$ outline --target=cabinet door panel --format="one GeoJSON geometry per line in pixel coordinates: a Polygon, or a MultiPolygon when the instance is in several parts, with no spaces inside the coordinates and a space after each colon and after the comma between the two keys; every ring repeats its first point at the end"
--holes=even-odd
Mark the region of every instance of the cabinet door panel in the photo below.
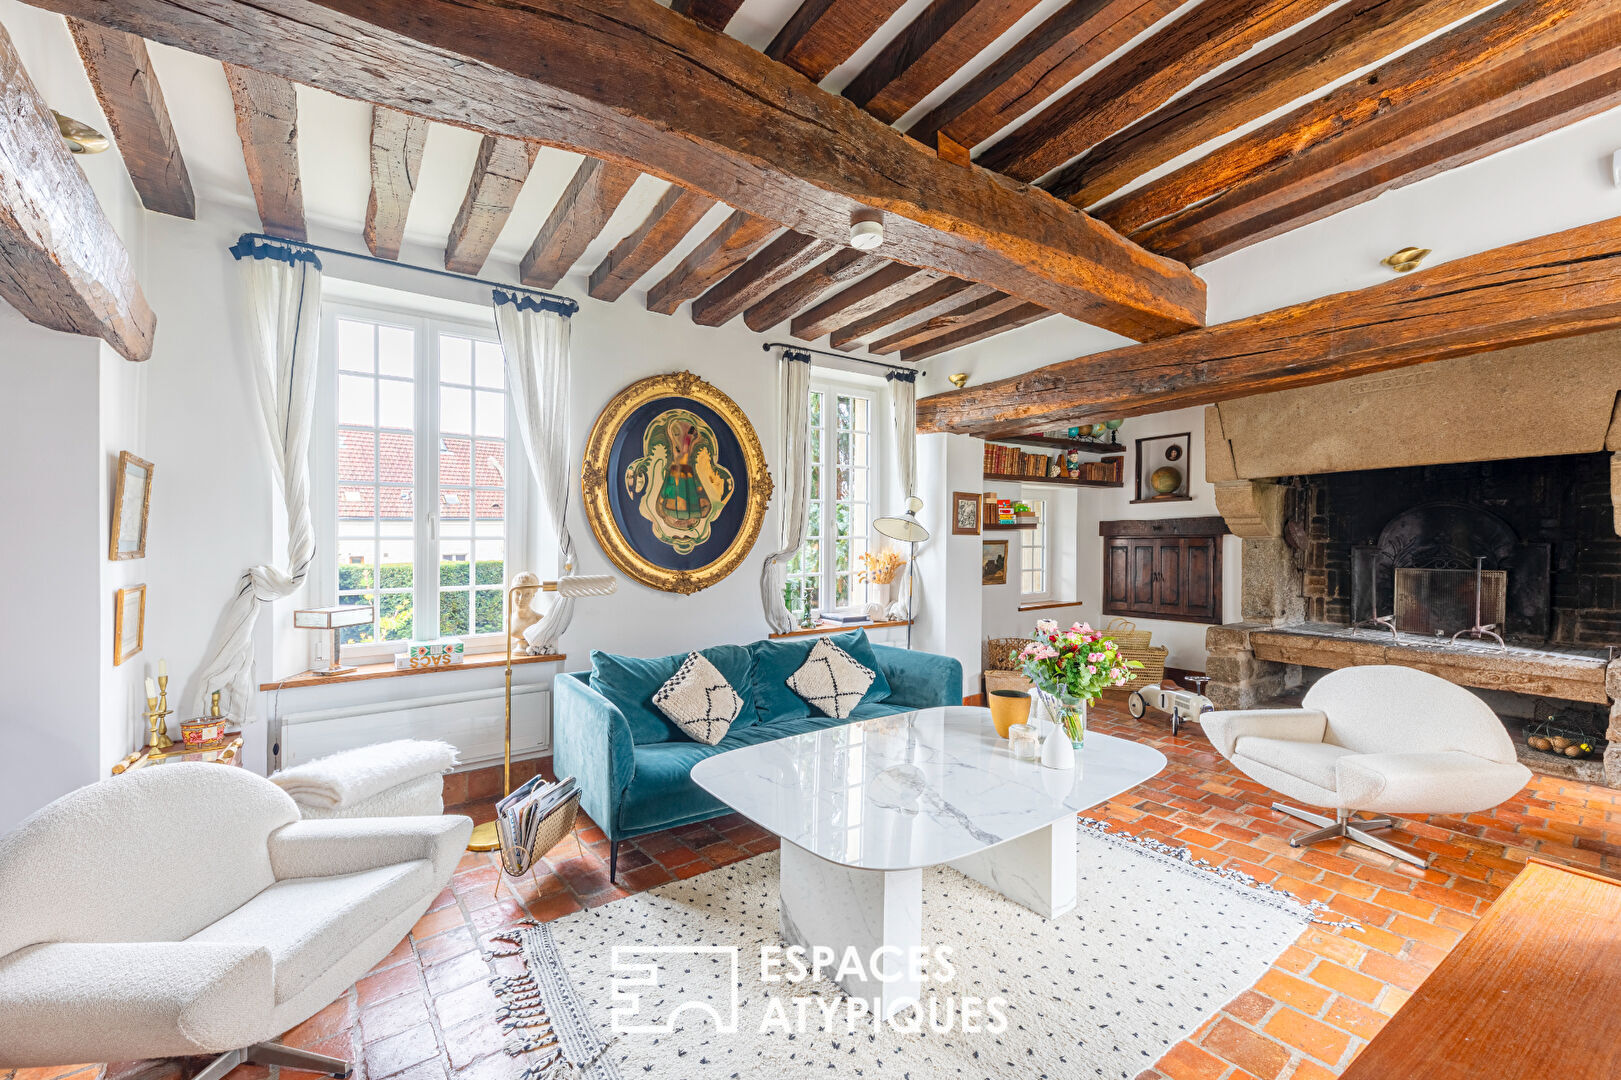
{"type": "Polygon", "coordinates": [[[1155,541],[1133,541],[1131,554],[1132,568],[1132,582],[1131,605],[1140,610],[1150,611],[1156,608],[1155,580],[1157,545],[1155,541]]]}
{"type": "Polygon", "coordinates": [[[1215,603],[1219,590],[1216,578],[1216,545],[1219,541],[1211,537],[1184,540],[1184,613],[1190,617],[1215,620],[1219,615],[1215,603]]]}
{"type": "Polygon", "coordinates": [[[1104,600],[1105,610],[1130,607],[1131,593],[1131,545],[1125,541],[1113,541],[1108,544],[1105,554],[1106,562],[1104,581],[1105,595],[1104,600]]]}
{"type": "Polygon", "coordinates": [[[1156,609],[1168,614],[1180,614],[1183,609],[1183,574],[1182,541],[1171,539],[1157,542],[1155,565],[1155,582],[1154,605],[1156,609]]]}

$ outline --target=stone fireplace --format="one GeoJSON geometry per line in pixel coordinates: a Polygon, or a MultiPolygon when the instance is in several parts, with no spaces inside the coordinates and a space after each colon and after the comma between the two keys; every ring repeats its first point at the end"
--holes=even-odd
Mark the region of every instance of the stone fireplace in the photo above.
{"type": "Polygon", "coordinates": [[[1207,634],[1209,694],[1221,707],[1247,707],[1287,700],[1328,669],[1377,662],[1416,667],[1485,692],[1534,769],[1621,786],[1621,339],[1605,332],[1212,405],[1206,411],[1206,473],[1228,525],[1242,540],[1242,622],[1213,628],[1207,634]],[[1525,734],[1551,718],[1603,751],[1586,759],[1570,759],[1527,748],[1525,734]],[[1467,633],[1476,624],[1494,624],[1490,634],[1467,633]]]}

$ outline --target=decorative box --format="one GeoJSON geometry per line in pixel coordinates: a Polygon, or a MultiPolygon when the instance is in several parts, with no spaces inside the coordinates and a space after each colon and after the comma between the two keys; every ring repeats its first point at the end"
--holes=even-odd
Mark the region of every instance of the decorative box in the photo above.
{"type": "Polygon", "coordinates": [[[417,669],[448,666],[462,663],[465,653],[465,644],[462,639],[452,637],[426,641],[412,641],[406,647],[406,651],[395,656],[396,669],[417,669]]]}
{"type": "Polygon", "coordinates": [[[181,722],[182,743],[188,751],[198,751],[215,750],[224,746],[227,740],[227,718],[215,714],[181,722]]]}

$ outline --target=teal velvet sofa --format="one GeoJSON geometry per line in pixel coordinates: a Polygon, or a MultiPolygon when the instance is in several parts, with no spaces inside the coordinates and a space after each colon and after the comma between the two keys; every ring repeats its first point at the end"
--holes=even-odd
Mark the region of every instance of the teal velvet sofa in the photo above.
{"type": "Polygon", "coordinates": [[[787,687],[786,679],[804,663],[816,637],[761,640],[746,646],[724,645],[698,650],[720,670],[743,699],[743,709],[720,744],[709,746],[689,738],[652,705],[652,696],[685,660],[686,653],[651,659],[623,657],[594,650],[592,671],[561,674],[555,681],[552,722],[554,767],[558,776],[574,775],[581,794],[581,806],[610,840],[610,877],[616,877],[618,846],[623,839],[724,815],[731,809],[690,780],[690,769],[704,758],[736,748],[873,717],[962,702],[962,664],[949,657],[873,644],[860,629],[833,635],[829,639],[879,675],[849,718],[839,719],[821,714],[787,687]]]}

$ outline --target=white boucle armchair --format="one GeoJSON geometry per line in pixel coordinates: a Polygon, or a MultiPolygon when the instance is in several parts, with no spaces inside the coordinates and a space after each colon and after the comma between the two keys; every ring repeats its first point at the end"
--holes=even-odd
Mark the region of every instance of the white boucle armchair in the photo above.
{"type": "Polygon", "coordinates": [[[408,817],[304,821],[287,793],[246,770],[213,764],[162,764],[81,788],[43,808],[0,842],[0,1066],[36,1066],[211,1054],[221,1055],[197,1080],[213,1080],[246,1061],[348,1076],[347,1061],[267,1043],[315,1014],[389,954],[450,880],[473,826],[465,817],[408,817]]]}
{"type": "Polygon", "coordinates": [[[1478,812],[1499,805],[1524,787],[1532,773],[1517,761],[1513,743],[1496,714],[1474,693],[1431,674],[1400,666],[1372,665],[1334,670],[1307,692],[1301,707],[1204,713],[1199,723],[1217,751],[1248,776],[1288,797],[1336,811],[1334,819],[1276,802],[1274,809],[1321,827],[1290,839],[1299,846],[1342,836],[1419,866],[1428,860],[1370,834],[1395,825],[1389,814],[1450,814],[1478,812]],[[1358,818],[1357,811],[1379,816],[1358,818]]]}

